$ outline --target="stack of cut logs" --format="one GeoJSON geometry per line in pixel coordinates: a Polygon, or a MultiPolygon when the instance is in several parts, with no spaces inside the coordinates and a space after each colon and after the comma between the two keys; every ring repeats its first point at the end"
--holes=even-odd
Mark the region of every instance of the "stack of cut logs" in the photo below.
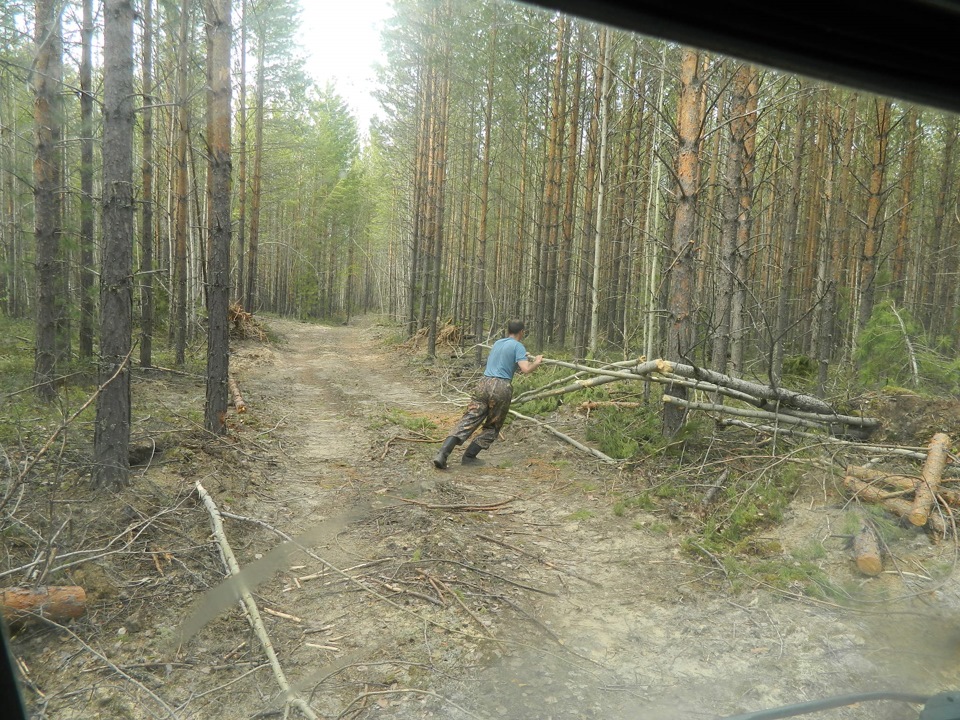
{"type": "MultiPolygon", "coordinates": [[[[848,466],[844,479],[845,489],[857,500],[879,504],[899,518],[905,518],[915,526],[929,528],[938,539],[954,530],[953,508],[960,508],[960,492],[942,487],[943,474],[948,461],[951,441],[948,435],[937,432],[930,441],[925,459],[919,475],[894,474],[860,466],[848,466]]],[[[865,521],[854,539],[853,547],[858,566],[864,574],[875,575],[882,571],[878,541],[870,524],[865,521]]]]}

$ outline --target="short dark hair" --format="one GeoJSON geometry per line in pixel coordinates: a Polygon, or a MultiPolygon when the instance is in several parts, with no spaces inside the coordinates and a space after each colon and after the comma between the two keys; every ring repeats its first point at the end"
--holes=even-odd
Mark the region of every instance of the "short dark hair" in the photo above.
{"type": "Polygon", "coordinates": [[[507,331],[509,335],[514,335],[518,334],[525,329],[523,321],[519,319],[511,319],[507,324],[507,331]]]}

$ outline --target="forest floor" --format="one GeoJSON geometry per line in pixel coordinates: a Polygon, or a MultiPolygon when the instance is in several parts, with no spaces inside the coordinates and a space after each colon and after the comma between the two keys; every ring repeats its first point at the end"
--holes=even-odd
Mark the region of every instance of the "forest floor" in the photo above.
{"type": "MultiPolygon", "coordinates": [[[[133,486],[121,495],[91,494],[80,478],[62,488],[72,509],[58,547],[87,547],[80,564],[61,554],[47,581],[82,585],[88,593],[88,615],[61,628],[30,622],[15,630],[13,643],[33,718],[302,718],[286,701],[226,574],[195,486],[200,481],[224,515],[224,527],[293,691],[321,718],[522,718],[526,720],[714,718],[848,693],[894,690],[928,694],[960,687],[960,601],[955,544],[908,527],[889,544],[885,574],[870,578],[857,574],[843,529],[852,508],[837,488],[844,458],[799,465],[803,478],[785,516],[756,536],[769,561],[788,567],[810,557],[847,598],[830,600],[733,570],[720,559],[689,554],[683,543],[702,519],[695,505],[629,502],[660,482],[711,484],[724,465],[771,453],[750,435],[727,430],[709,445],[720,464],[652,458],[622,469],[605,466],[533,425],[515,419],[478,466],[462,466],[457,449],[446,472],[429,462],[446,430],[460,415],[472,374],[463,363],[423,364],[423,354],[387,341],[397,330],[362,317],[349,326],[327,327],[271,318],[264,321],[277,342],[236,341],[230,365],[249,406],[245,414],[230,412],[228,437],[212,440],[198,430],[152,427],[158,453],[135,471],[133,486]]],[[[203,379],[170,373],[137,374],[134,391],[190,425],[203,410],[203,379]]],[[[900,399],[885,406],[887,439],[896,436],[893,418],[915,435],[958,429],[957,403],[936,404],[900,399]]],[[[828,718],[916,718],[918,707],[885,700],[832,710],[828,718]]],[[[549,421],[582,439],[584,417],[562,407],[549,421]]],[[[30,543],[12,527],[4,535],[7,559],[30,543]]]]}

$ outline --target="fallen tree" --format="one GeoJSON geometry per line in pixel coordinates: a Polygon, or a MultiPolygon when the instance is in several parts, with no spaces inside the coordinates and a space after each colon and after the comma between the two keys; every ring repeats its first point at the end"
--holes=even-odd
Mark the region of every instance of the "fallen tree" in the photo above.
{"type": "Polygon", "coordinates": [[[531,401],[555,397],[617,381],[639,380],[700,390],[713,396],[716,401],[707,403],[683,400],[668,394],[663,395],[663,402],[676,404],[688,409],[749,418],[785,426],[809,428],[832,435],[866,439],[881,423],[877,419],[841,413],[825,401],[808,394],[748,381],[703,368],[662,360],[639,359],[598,367],[545,359],[544,364],[573,369],[576,373],[559,383],[518,395],[514,400],[515,407],[531,401]],[[752,406],[745,408],[716,402],[720,395],[752,406]]]}

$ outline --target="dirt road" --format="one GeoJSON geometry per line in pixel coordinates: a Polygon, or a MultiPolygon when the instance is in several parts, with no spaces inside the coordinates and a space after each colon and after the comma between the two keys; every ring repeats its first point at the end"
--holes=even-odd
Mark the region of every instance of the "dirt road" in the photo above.
{"type": "MultiPolygon", "coordinates": [[[[320,688],[318,709],[331,716],[363,707],[359,717],[604,718],[709,718],[847,693],[893,689],[929,693],[957,687],[956,583],[950,579],[918,601],[853,606],[790,598],[759,583],[726,578],[724,569],[698,563],[681,551],[682,526],[661,510],[614,512],[614,500],[643,485],[642,472],[618,472],[584,457],[535,428],[512,424],[481,467],[436,471],[428,461],[436,448],[388,419],[417,416],[436,422],[435,438],[458,415],[457,398],[440,396],[451,387],[431,382],[412,357],[383,346],[376,326],[334,328],[275,322],[286,343],[261,358],[258,347],[239,351],[236,363],[257,404],[273,404],[285,413],[274,439],[286,454],[275,487],[275,502],[294,532],[327,518],[353,513],[336,537],[313,549],[340,568],[373,564],[345,597],[306,583],[283,596],[282,609],[322,618],[340,638],[333,652],[293,645],[284,650],[308,676],[346,656],[352,681],[335,690],[320,688]]],[[[770,531],[788,547],[821,545],[828,550],[824,566],[850,564],[833,532],[821,481],[813,477],[781,529],[770,531]]],[[[910,706],[885,702],[832,711],[834,717],[914,718],[910,706]]]]}

